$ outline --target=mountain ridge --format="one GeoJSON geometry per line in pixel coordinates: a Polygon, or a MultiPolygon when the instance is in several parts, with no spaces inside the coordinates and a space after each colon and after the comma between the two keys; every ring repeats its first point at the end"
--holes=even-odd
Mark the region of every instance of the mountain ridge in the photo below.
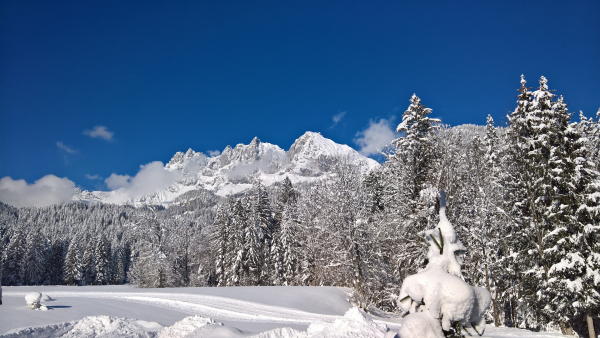
{"type": "Polygon", "coordinates": [[[277,145],[261,141],[256,137],[248,144],[239,143],[234,147],[227,145],[219,155],[210,157],[201,152],[197,152],[190,148],[185,152],[176,152],[163,168],[177,177],[174,183],[151,193],[133,197],[124,193],[123,189],[108,191],[82,191],[73,198],[78,201],[141,205],[154,204],[168,205],[178,197],[192,190],[204,189],[209,190],[220,196],[225,196],[242,192],[250,188],[253,179],[258,178],[267,186],[280,182],[287,176],[295,183],[316,181],[328,174],[336,160],[342,158],[359,167],[362,172],[367,172],[381,165],[374,160],[365,157],[347,145],[339,144],[322,136],[321,133],[307,131],[294,142],[287,152],[277,145]]]}

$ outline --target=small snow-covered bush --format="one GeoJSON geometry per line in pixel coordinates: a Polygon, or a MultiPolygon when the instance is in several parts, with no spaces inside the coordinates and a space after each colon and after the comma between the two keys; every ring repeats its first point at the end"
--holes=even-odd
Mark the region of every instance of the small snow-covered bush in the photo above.
{"type": "Polygon", "coordinates": [[[29,308],[34,310],[40,308],[41,304],[40,303],[41,297],[42,299],[42,294],[38,292],[32,292],[25,295],[25,297],[26,303],[29,308]]]}

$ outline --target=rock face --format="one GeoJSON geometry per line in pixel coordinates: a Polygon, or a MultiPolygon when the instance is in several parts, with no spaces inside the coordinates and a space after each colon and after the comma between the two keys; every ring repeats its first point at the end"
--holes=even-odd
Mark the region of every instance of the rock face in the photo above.
{"type": "MultiPolygon", "coordinates": [[[[259,177],[266,186],[282,181],[287,175],[293,183],[302,182],[310,182],[320,178],[329,173],[334,163],[340,160],[359,167],[362,172],[367,172],[380,166],[376,161],[363,156],[349,146],[338,144],[324,137],[319,133],[307,132],[296,140],[287,152],[276,145],[264,142],[255,137],[249,144],[239,144],[234,147],[228,146],[217,156],[210,157],[202,153],[189,149],[184,153],[178,151],[165,166],[165,170],[181,173],[181,179],[171,186],[157,190],[154,193],[123,202],[130,204],[169,204],[178,197],[192,190],[203,189],[209,190],[220,196],[238,193],[250,188],[253,179],[259,177]]],[[[76,200],[92,202],[114,202],[114,192],[91,191],[84,191],[76,195],[76,200]]]]}

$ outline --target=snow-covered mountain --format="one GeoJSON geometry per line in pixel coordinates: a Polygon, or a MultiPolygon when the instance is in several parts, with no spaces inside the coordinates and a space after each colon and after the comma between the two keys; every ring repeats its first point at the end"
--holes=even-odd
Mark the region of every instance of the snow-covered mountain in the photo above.
{"type": "Polygon", "coordinates": [[[321,178],[329,172],[336,159],[343,159],[358,167],[365,173],[379,166],[377,162],[363,156],[349,146],[338,144],[324,137],[319,133],[307,132],[296,140],[287,152],[278,146],[273,144],[262,142],[256,137],[247,145],[239,144],[234,147],[228,146],[218,156],[210,157],[190,149],[186,152],[177,152],[165,166],[165,170],[174,173],[178,178],[174,184],[145,195],[133,197],[120,191],[84,191],[76,195],[75,200],[123,204],[128,203],[137,205],[150,204],[161,204],[168,205],[180,196],[190,191],[204,189],[212,191],[217,195],[224,196],[241,192],[250,188],[254,178],[259,177],[266,186],[282,181],[287,175],[293,183],[311,182],[321,178]]]}

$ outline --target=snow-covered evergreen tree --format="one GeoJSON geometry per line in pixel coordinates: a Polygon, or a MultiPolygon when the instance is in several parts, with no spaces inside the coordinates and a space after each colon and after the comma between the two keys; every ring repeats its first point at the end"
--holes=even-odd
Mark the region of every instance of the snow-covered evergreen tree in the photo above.
{"type": "Polygon", "coordinates": [[[70,243],[68,248],[67,253],[65,260],[64,271],[64,280],[67,285],[75,285],[79,283],[81,277],[81,273],[80,268],[81,268],[81,264],[79,260],[81,259],[79,247],[76,239],[72,239],[70,243]]]}
{"type": "Polygon", "coordinates": [[[225,259],[228,241],[228,236],[227,231],[230,227],[230,219],[224,206],[219,206],[215,218],[212,228],[210,243],[213,251],[215,266],[215,276],[217,279],[218,286],[222,286],[226,285],[226,263],[225,259]]]}
{"type": "Polygon", "coordinates": [[[456,232],[446,216],[445,196],[442,190],[439,215],[440,219],[438,226],[431,230],[426,231],[426,236],[423,241],[428,247],[428,264],[422,271],[406,278],[403,282],[398,302],[401,309],[407,315],[399,332],[401,338],[423,337],[432,338],[443,338],[450,334],[456,337],[463,337],[462,329],[468,332],[468,328],[472,328],[480,335],[484,334],[485,324],[484,314],[491,302],[491,297],[488,291],[483,288],[470,286],[462,279],[461,266],[461,257],[464,252],[465,248],[457,236],[456,232]]]}
{"type": "Polygon", "coordinates": [[[94,240],[92,238],[85,248],[82,258],[82,262],[81,266],[82,276],[81,283],[84,285],[89,285],[93,283],[96,279],[96,271],[94,253],[96,245],[94,240]]]}
{"type": "MultiPolygon", "coordinates": [[[[544,239],[550,243],[551,247],[547,249],[549,265],[548,277],[538,294],[543,305],[542,311],[550,321],[558,322],[564,334],[572,335],[575,318],[591,317],[591,313],[597,313],[600,309],[600,279],[596,277],[600,275],[600,247],[598,243],[600,238],[600,199],[598,195],[600,191],[600,176],[592,162],[588,160],[588,152],[585,137],[580,134],[581,128],[577,128],[577,122],[565,127],[562,136],[554,143],[560,150],[553,150],[551,158],[554,200],[548,211],[550,219],[555,227],[544,239]]],[[[557,112],[567,115],[566,106],[560,98],[556,103],[557,112]]],[[[561,121],[566,125],[569,119],[565,116],[561,121]]],[[[593,325],[587,324],[593,331],[593,325]]]]}
{"type": "Polygon", "coordinates": [[[25,285],[42,285],[45,271],[44,241],[39,229],[35,229],[29,233],[27,237],[27,249],[25,263],[26,261],[25,276],[25,285]]]}
{"type": "Polygon", "coordinates": [[[390,142],[396,149],[393,155],[389,157],[387,166],[391,167],[386,184],[395,187],[387,190],[395,195],[386,197],[389,207],[389,213],[398,216],[390,221],[394,223],[399,223],[397,247],[395,249],[395,271],[400,280],[408,274],[415,272],[420,266],[422,262],[420,251],[423,250],[418,244],[415,234],[425,229],[435,216],[432,212],[435,201],[439,173],[434,173],[438,157],[436,147],[435,133],[439,128],[440,120],[428,117],[433,111],[421,103],[420,98],[413,94],[408,108],[403,114],[402,121],[395,130],[404,136],[390,142]]]}
{"type": "Polygon", "coordinates": [[[48,285],[59,285],[63,284],[64,280],[64,264],[65,252],[64,243],[62,240],[56,239],[50,243],[47,247],[46,254],[45,253],[46,259],[45,266],[46,270],[45,275],[45,279],[44,283],[48,285]]]}
{"type": "Polygon", "coordinates": [[[96,271],[95,278],[95,283],[99,285],[106,285],[110,279],[110,270],[111,252],[111,245],[107,238],[102,236],[97,239],[95,248],[94,253],[94,257],[95,261],[94,263],[96,271]]]}
{"type": "Polygon", "coordinates": [[[246,242],[249,223],[248,217],[244,205],[248,205],[246,198],[234,200],[230,202],[231,214],[231,221],[230,226],[227,232],[227,249],[225,257],[225,269],[226,285],[231,286],[239,285],[244,282],[241,280],[248,275],[248,269],[246,263],[247,249],[246,242]]]}
{"type": "Polygon", "coordinates": [[[3,285],[22,285],[25,267],[26,243],[25,233],[21,227],[16,227],[10,237],[10,240],[4,254],[3,285]]]}

